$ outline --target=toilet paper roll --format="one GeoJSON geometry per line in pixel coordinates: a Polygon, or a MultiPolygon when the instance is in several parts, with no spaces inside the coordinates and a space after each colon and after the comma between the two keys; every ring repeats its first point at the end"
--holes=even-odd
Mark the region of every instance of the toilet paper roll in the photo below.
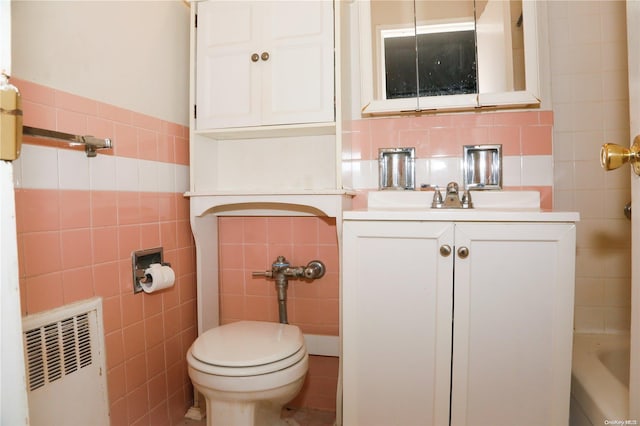
{"type": "Polygon", "coordinates": [[[156,263],[150,265],[145,271],[145,275],[147,275],[147,282],[140,282],[141,286],[144,292],[148,293],[152,293],[156,291],[171,287],[175,284],[175,273],[171,267],[156,263]]]}

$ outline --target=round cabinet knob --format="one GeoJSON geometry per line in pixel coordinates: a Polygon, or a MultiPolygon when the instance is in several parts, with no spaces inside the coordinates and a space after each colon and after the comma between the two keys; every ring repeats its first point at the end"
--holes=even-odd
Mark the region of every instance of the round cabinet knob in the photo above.
{"type": "Polygon", "coordinates": [[[636,136],[632,145],[630,148],[623,147],[615,144],[609,143],[602,145],[600,153],[600,159],[601,167],[607,171],[616,169],[628,162],[632,164],[634,171],[637,175],[640,175],[640,135],[636,136]]]}
{"type": "Polygon", "coordinates": [[[446,257],[450,255],[452,250],[451,251],[451,247],[448,245],[442,245],[440,248],[440,254],[444,257],[446,257]]]}
{"type": "Polygon", "coordinates": [[[261,58],[263,61],[267,61],[269,58],[270,57],[268,52],[264,52],[261,54],[261,58]]]}
{"type": "Polygon", "coordinates": [[[458,248],[457,253],[460,258],[463,259],[467,258],[469,254],[469,250],[467,247],[463,246],[458,248]]]}
{"type": "Polygon", "coordinates": [[[253,53],[251,56],[251,61],[253,62],[257,62],[260,58],[260,57],[257,53],[253,53]]]}

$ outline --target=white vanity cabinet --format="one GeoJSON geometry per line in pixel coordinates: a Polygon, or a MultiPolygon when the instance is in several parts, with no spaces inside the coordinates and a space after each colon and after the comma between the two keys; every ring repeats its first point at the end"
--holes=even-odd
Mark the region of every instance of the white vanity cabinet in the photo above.
{"type": "Polygon", "coordinates": [[[343,422],[344,426],[439,425],[448,424],[451,353],[452,277],[452,256],[444,257],[440,255],[440,247],[453,244],[453,229],[452,224],[439,222],[385,222],[344,220],[343,225],[343,288],[342,292],[343,384],[343,422]]]}
{"type": "Polygon", "coordinates": [[[329,122],[334,122],[334,26],[332,1],[226,1],[211,0],[193,3],[197,6],[196,57],[196,130],[329,122]]]}
{"type": "Polygon", "coordinates": [[[429,213],[397,214],[389,221],[383,213],[345,212],[342,303],[343,323],[343,387],[344,425],[435,425],[499,426],[504,425],[567,425],[569,409],[575,254],[575,225],[569,216],[541,213],[499,215],[501,220],[474,221],[434,219],[429,213]],[[527,220],[539,215],[541,220],[527,220]]]}

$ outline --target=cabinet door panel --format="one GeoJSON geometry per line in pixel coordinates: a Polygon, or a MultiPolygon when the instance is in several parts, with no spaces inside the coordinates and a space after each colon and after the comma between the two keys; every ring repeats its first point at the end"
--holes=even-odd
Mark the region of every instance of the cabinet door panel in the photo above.
{"type": "Polygon", "coordinates": [[[259,15],[256,15],[256,8],[251,3],[240,1],[235,2],[215,1],[198,3],[198,15],[202,25],[198,28],[203,30],[198,47],[202,47],[201,43],[205,43],[207,47],[212,46],[218,47],[232,45],[241,45],[245,46],[258,38],[260,29],[259,15]]]}
{"type": "Polygon", "coordinates": [[[451,280],[453,256],[443,257],[439,252],[441,245],[453,243],[453,225],[434,222],[346,222],[344,226],[343,336],[344,425],[439,425],[448,423],[449,408],[452,288],[451,280]]]}
{"type": "Polygon", "coordinates": [[[251,125],[259,118],[260,107],[259,100],[254,98],[255,88],[260,86],[260,81],[253,67],[248,66],[250,60],[245,52],[232,52],[218,51],[199,61],[199,68],[210,77],[206,79],[199,79],[197,88],[198,96],[202,98],[198,103],[198,127],[202,126],[206,128],[223,126],[236,127],[251,125]],[[223,67],[217,65],[221,63],[228,64],[223,67]],[[222,98],[225,102],[219,102],[222,98]]]}
{"type": "Polygon", "coordinates": [[[263,83],[265,89],[263,93],[263,124],[327,122],[334,120],[333,88],[334,76],[333,49],[333,5],[331,1],[301,1],[297,2],[279,2],[271,3],[269,24],[271,37],[268,49],[270,56],[268,63],[263,69],[263,83]]]}
{"type": "Polygon", "coordinates": [[[261,28],[259,8],[249,2],[224,2],[213,1],[197,3],[199,24],[197,34],[197,46],[198,51],[196,68],[197,72],[196,101],[198,108],[197,125],[199,129],[222,127],[238,127],[255,124],[260,118],[260,82],[259,63],[251,62],[251,53],[258,53],[261,28]]]}
{"type": "Polygon", "coordinates": [[[265,124],[275,124],[287,121],[287,115],[303,122],[330,121],[334,118],[330,109],[327,115],[322,115],[322,111],[328,104],[328,100],[321,95],[327,92],[323,76],[319,75],[319,70],[323,68],[323,61],[322,52],[312,46],[297,45],[295,46],[283,46],[274,51],[271,57],[271,67],[265,73],[265,79],[274,83],[264,86],[269,89],[265,95],[265,101],[266,105],[264,117],[265,124]]]}
{"type": "Polygon", "coordinates": [[[270,2],[270,23],[272,38],[276,41],[284,41],[296,38],[307,37],[311,36],[321,38],[327,25],[332,25],[332,11],[333,5],[331,1],[323,0],[307,0],[305,1],[294,1],[284,2],[280,1],[270,2]],[[293,15],[297,19],[290,19],[293,15]]]}
{"type": "Polygon", "coordinates": [[[457,258],[455,264],[454,295],[455,300],[452,387],[452,425],[521,425],[566,424],[568,420],[573,302],[575,226],[568,224],[456,224],[456,247],[468,246],[469,256],[464,259],[457,258]]]}

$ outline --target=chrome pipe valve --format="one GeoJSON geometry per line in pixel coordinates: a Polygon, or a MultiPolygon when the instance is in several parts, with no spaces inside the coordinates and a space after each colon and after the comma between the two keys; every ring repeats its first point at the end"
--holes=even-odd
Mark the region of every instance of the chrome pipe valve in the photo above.
{"type": "Polygon", "coordinates": [[[324,275],[325,271],[325,267],[322,262],[317,260],[313,260],[307,264],[307,265],[304,269],[304,277],[311,280],[320,278],[324,275]]]}
{"type": "Polygon", "coordinates": [[[265,271],[252,272],[252,276],[263,276],[275,280],[276,288],[278,295],[279,317],[280,323],[288,323],[286,304],[287,298],[288,278],[303,278],[307,280],[311,280],[321,278],[325,273],[325,266],[320,260],[314,260],[310,262],[304,267],[292,267],[284,256],[278,256],[272,265],[271,270],[265,271]]]}

